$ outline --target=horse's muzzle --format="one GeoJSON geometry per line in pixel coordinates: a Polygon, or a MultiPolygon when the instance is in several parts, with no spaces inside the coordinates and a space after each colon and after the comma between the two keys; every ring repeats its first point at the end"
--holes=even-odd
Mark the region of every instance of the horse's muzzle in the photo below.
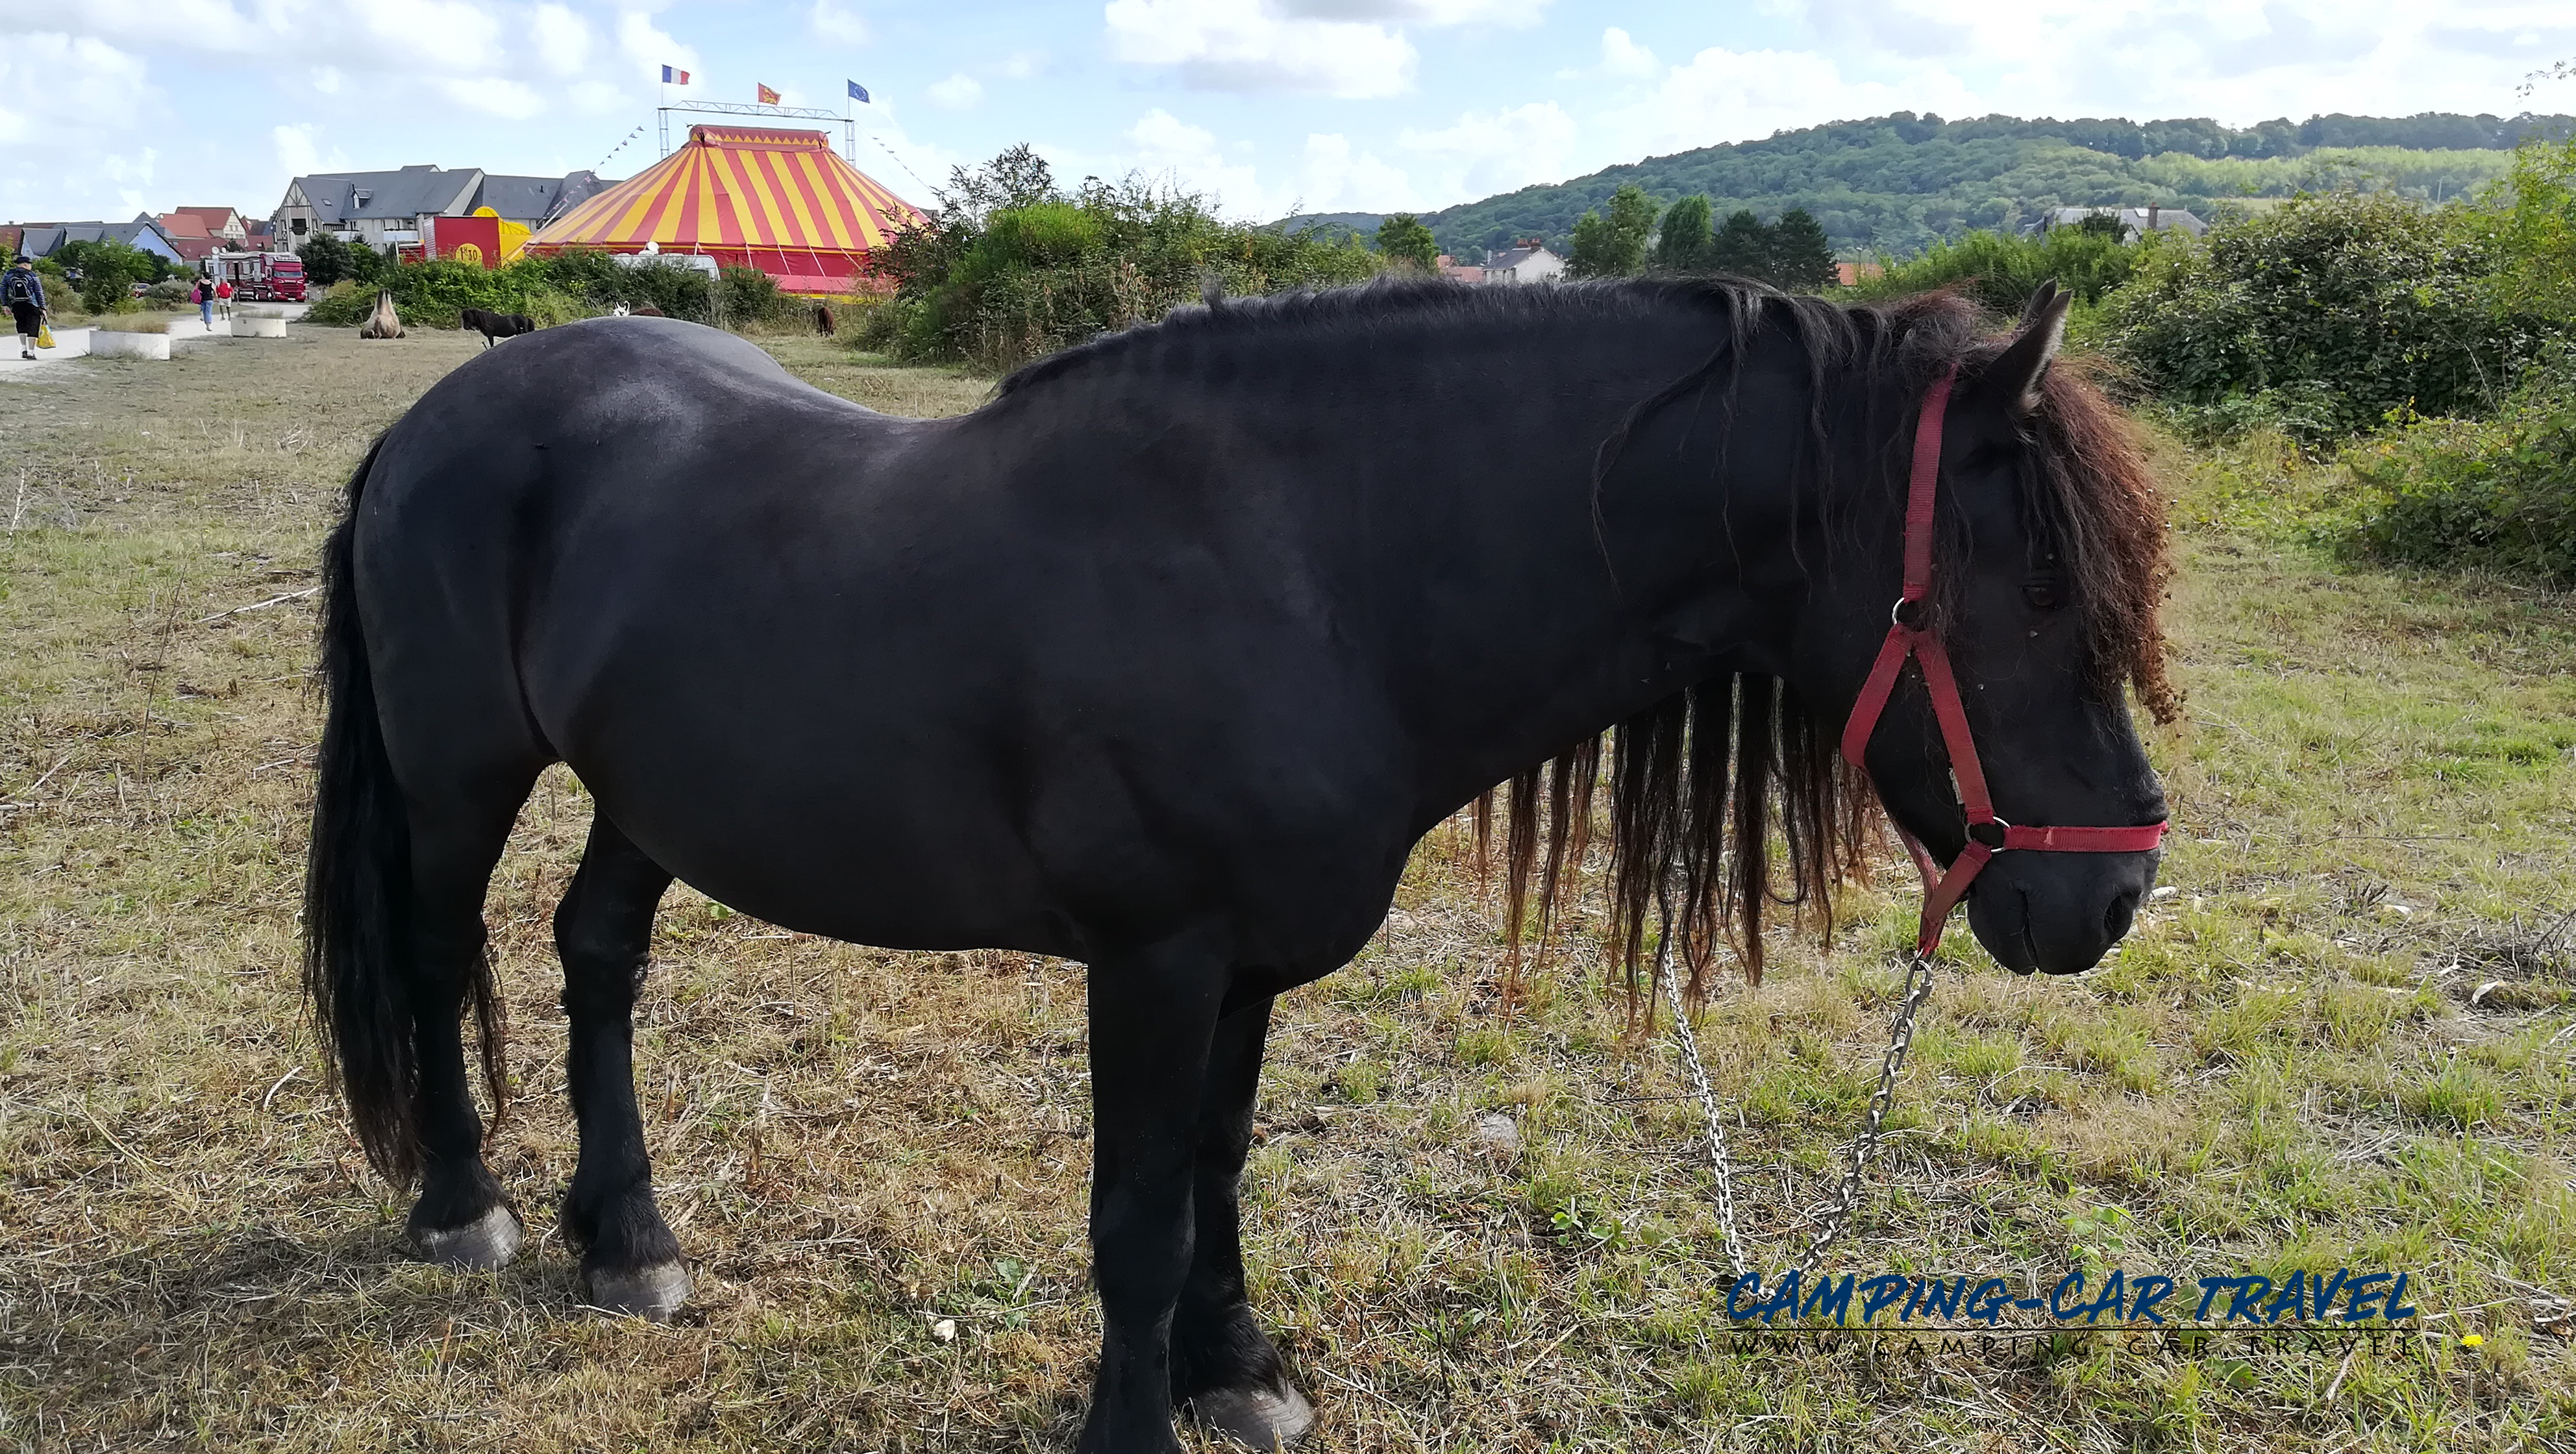
{"type": "Polygon", "coordinates": [[[2154,884],[2160,852],[2102,854],[2002,853],[1982,872],[1971,889],[1967,904],[1970,925],[1978,940],[1999,963],[2018,973],[2076,974],[2097,965],[2128,932],[2138,908],[2154,884]]]}

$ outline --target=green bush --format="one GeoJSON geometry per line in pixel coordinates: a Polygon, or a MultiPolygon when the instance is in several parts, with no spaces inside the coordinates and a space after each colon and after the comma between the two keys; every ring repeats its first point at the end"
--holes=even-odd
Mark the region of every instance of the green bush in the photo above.
{"type": "Polygon", "coordinates": [[[2400,427],[2344,454],[2341,463],[2363,488],[2352,515],[2325,533],[2347,554],[2410,565],[2477,567],[2536,579],[2562,587],[2576,586],[2576,358],[2561,348],[2528,373],[2526,383],[2492,420],[2403,419],[2400,427]]]}
{"type": "Polygon", "coordinates": [[[709,322],[729,329],[810,331],[812,300],[780,291],[774,278],[755,268],[730,266],[723,269],[715,282],[709,322]]]}
{"type": "Polygon", "coordinates": [[[1115,185],[1091,180],[1070,196],[1056,189],[1045,163],[1024,147],[1015,147],[973,173],[959,167],[941,196],[941,221],[904,232],[871,262],[874,275],[892,282],[896,296],[860,321],[856,342],[907,359],[963,360],[997,371],[1088,338],[1151,318],[1198,297],[1211,282],[1237,295],[1358,281],[1376,273],[1387,260],[1361,242],[1230,224],[1214,216],[1201,197],[1132,179],[1115,185]]]}
{"type": "Polygon", "coordinates": [[[90,313],[130,310],[132,284],[158,282],[171,272],[165,258],[114,240],[71,241],[56,249],[50,260],[60,268],[78,268],[84,276],[78,292],[83,306],[90,313]]]}
{"type": "MultiPolygon", "coordinates": [[[[617,305],[654,306],[669,316],[703,322],[716,322],[719,308],[728,319],[760,322],[793,310],[796,300],[781,298],[771,278],[752,269],[728,269],[720,281],[677,261],[629,267],[600,252],[580,250],[545,257],[523,256],[495,269],[446,259],[388,264],[373,277],[349,276],[335,283],[307,316],[307,321],[327,325],[355,325],[368,316],[379,285],[393,292],[398,313],[408,325],[457,328],[464,308],[527,314],[545,326],[602,313],[617,305]]],[[[349,249],[351,258],[373,255],[364,247],[349,249]]]]}
{"type": "Polygon", "coordinates": [[[2519,148],[2497,194],[2496,244],[2502,261],[2495,282],[2496,301],[2505,309],[2532,312],[2563,324],[2576,323],[2576,137],[2555,141],[2531,140],[2519,148]]]}
{"type": "Polygon", "coordinates": [[[1899,297],[1946,288],[1953,289],[1999,315],[2016,315],[2040,284],[2051,281],[2076,294],[2080,304],[2092,304],[2130,280],[2142,254],[2165,245],[2168,233],[2138,244],[2124,244],[2116,235],[2097,228],[2059,227],[2029,236],[1975,230],[1952,242],[1937,242],[1920,254],[1900,262],[1883,258],[1881,275],[1862,279],[1845,295],[1869,300],[1899,297]]]}
{"type": "Polygon", "coordinates": [[[2395,411],[2458,415],[2484,413],[2496,406],[2514,371],[2544,336],[2529,319],[2494,308],[2487,280],[2497,267],[2488,214],[2458,205],[2431,210],[2386,193],[2299,197],[2270,212],[2220,225],[2197,244],[2168,236],[2139,251],[2134,278],[2108,296],[2104,308],[2104,340],[2141,382],[2173,404],[2204,409],[2234,401],[2298,396],[2311,409],[2281,421],[2311,445],[2374,427],[2395,411]]]}
{"type": "Polygon", "coordinates": [[[312,299],[302,322],[319,326],[355,326],[364,322],[373,309],[376,291],[373,287],[363,287],[354,280],[343,278],[312,299]]]}

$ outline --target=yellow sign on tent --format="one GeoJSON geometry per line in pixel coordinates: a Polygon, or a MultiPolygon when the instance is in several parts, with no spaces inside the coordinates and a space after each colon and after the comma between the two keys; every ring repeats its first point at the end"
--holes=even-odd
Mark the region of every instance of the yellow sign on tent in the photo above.
{"type": "Polygon", "coordinates": [[[472,215],[497,218],[498,224],[500,261],[506,262],[519,256],[532,232],[529,227],[504,219],[500,219],[493,208],[486,206],[477,209],[472,215]]]}

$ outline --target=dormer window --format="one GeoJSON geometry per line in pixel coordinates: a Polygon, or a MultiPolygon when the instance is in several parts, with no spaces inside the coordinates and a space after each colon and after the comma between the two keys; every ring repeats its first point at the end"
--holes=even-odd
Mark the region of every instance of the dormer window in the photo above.
{"type": "Polygon", "coordinates": [[[354,202],[357,207],[364,208],[369,204],[372,195],[370,191],[364,190],[359,190],[354,193],[354,202]]]}

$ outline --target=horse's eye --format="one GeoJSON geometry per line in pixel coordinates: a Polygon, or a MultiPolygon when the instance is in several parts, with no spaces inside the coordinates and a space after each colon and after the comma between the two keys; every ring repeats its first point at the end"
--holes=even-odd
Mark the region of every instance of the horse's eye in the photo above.
{"type": "Polygon", "coordinates": [[[2025,583],[2022,589],[2026,600],[2031,607],[2040,610],[2056,610],[2064,604],[2057,582],[2052,579],[2037,579],[2025,583]]]}

